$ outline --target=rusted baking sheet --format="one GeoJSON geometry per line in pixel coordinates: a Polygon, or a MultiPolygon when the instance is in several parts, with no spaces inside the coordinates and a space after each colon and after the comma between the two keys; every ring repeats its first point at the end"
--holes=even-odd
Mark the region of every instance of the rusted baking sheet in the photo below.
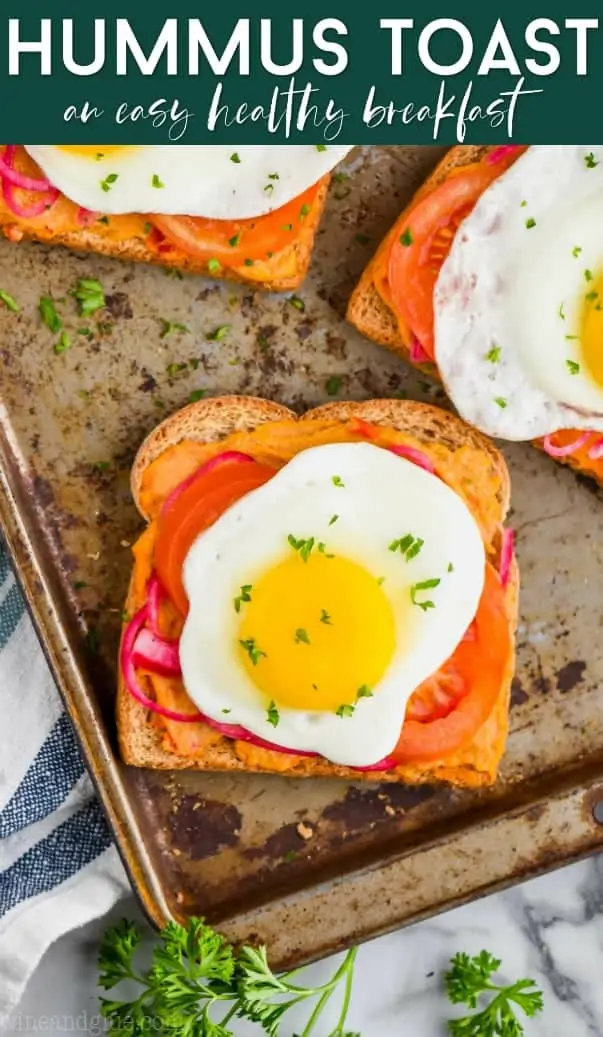
{"type": "Polygon", "coordinates": [[[595,489],[526,446],[508,449],[514,488],[513,503],[523,581],[518,670],[513,689],[512,734],[499,786],[488,793],[266,778],[153,773],[124,768],[116,757],[112,708],[120,614],[130,571],[130,545],[141,526],[128,492],[129,464],[140,440],[162,416],[186,402],[193,391],[254,393],[301,408],[322,402],[330,391],[352,399],[401,394],[437,400],[438,390],[417,380],[398,359],[361,339],[342,319],[348,294],[377,241],[444,149],[372,147],[353,153],[347,166],[351,178],[334,186],[307,283],[296,294],[302,302],[194,278],[174,279],[157,270],[31,246],[0,245],[0,285],[21,303],[19,314],[0,309],[0,477],[0,513],[32,611],[134,884],[153,921],[202,913],[234,937],[268,939],[278,965],[312,958],[593,851],[603,844],[603,828],[593,819],[593,806],[603,794],[602,503],[595,489]],[[69,293],[81,277],[99,278],[107,294],[107,310],[83,322],[69,293]],[[55,356],[55,336],[41,323],[37,305],[42,294],[54,297],[73,341],[72,349],[55,356]],[[217,326],[232,326],[221,342],[206,338],[217,326]],[[81,326],[93,328],[91,337],[76,334],[81,326]]]}

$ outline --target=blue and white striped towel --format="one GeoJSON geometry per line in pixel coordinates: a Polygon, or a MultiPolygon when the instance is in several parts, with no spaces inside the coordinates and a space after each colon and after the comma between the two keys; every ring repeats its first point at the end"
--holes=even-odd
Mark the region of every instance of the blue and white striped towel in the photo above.
{"type": "Polygon", "coordinates": [[[27,613],[4,547],[0,545],[0,1026],[18,1002],[30,976],[46,949],[62,934],[106,913],[119,897],[125,894],[129,886],[85,769],[70,721],[65,713],[27,613]]]}

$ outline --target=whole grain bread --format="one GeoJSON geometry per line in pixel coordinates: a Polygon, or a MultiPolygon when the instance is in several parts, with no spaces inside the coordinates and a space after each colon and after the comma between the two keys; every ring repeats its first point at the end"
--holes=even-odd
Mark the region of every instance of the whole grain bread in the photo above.
{"type": "Polygon", "coordinates": [[[319,189],[310,212],[304,220],[303,232],[289,245],[261,264],[268,274],[260,281],[253,273],[253,267],[232,269],[223,267],[214,272],[209,269],[205,259],[174,250],[163,254],[148,247],[143,239],[138,237],[117,241],[100,233],[94,224],[66,232],[58,232],[42,219],[17,218],[0,198],[0,232],[11,241],[29,240],[53,246],[63,246],[75,251],[91,252],[121,260],[151,264],[212,278],[247,283],[264,290],[282,291],[298,287],[305,278],[311,257],[315,237],[328,194],[328,177],[319,189]],[[270,273],[271,267],[276,271],[291,259],[292,273],[285,276],[270,273]]]}
{"type": "MultiPolygon", "coordinates": [[[[141,478],[145,469],[162,451],[186,438],[204,442],[217,441],[236,431],[249,430],[268,421],[297,420],[301,423],[327,419],[344,422],[354,417],[409,433],[427,446],[435,440],[453,449],[468,446],[487,453],[500,479],[501,489],[498,498],[500,531],[509,507],[509,477],[503,457],[486,437],[451,414],[429,405],[413,401],[381,400],[330,403],[310,411],[298,418],[287,408],[259,398],[228,396],[193,403],[166,419],[151,432],[138,451],[132,473],[132,490],[137,504],[141,478]]],[[[237,753],[234,743],[226,738],[207,747],[202,758],[189,759],[167,749],[161,730],[148,711],[130,695],[119,673],[117,700],[117,723],[121,756],[128,765],[158,769],[195,769],[232,772],[253,771],[272,773],[285,771],[289,777],[324,776],[353,780],[407,782],[417,784],[429,781],[452,780],[447,766],[421,768],[401,766],[390,772],[364,772],[332,764],[321,758],[292,757],[272,752],[270,762],[260,766],[237,753]]],[[[514,661],[510,659],[494,715],[477,736],[475,745],[467,747],[467,763],[458,763],[455,772],[466,770],[466,784],[488,784],[493,778],[485,771],[481,775],[474,760],[489,752],[491,741],[506,736],[510,689],[514,661]]],[[[517,567],[513,562],[507,593],[509,621],[512,630],[516,626],[519,579],[517,567]]],[[[134,604],[132,583],[125,608],[129,614],[134,604]]]]}

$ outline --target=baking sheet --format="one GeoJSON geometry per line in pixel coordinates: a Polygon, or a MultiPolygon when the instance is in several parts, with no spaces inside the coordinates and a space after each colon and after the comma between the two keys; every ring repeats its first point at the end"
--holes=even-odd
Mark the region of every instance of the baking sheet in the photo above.
{"type": "Polygon", "coordinates": [[[499,783],[494,790],[476,792],[265,777],[151,772],[125,768],[116,757],[112,714],[120,617],[131,568],[129,547],[142,527],[128,490],[129,466],[141,439],[158,421],[201,389],[209,395],[237,392],[268,396],[301,410],[329,399],[403,395],[442,403],[440,389],[422,381],[396,357],[363,340],[343,319],[351,288],[384,232],[445,148],[367,147],[353,152],[345,167],[351,179],[334,184],[309,275],[292,304],[288,297],[186,277],[34,245],[0,244],[0,287],[19,300],[19,314],[0,308],[0,516],[31,609],[131,878],[154,923],[201,913],[234,939],[266,939],[277,966],[306,961],[593,851],[603,843],[603,831],[592,811],[603,795],[602,502],[595,487],[525,445],[505,449],[513,480],[513,515],[523,582],[517,670],[512,697],[512,732],[499,783]],[[81,277],[99,278],[107,296],[107,310],[82,321],[70,292],[81,277]],[[54,297],[74,345],[56,356],[56,338],[41,321],[37,308],[42,294],[54,297]],[[225,324],[231,328],[220,342],[206,337],[225,324]]]}

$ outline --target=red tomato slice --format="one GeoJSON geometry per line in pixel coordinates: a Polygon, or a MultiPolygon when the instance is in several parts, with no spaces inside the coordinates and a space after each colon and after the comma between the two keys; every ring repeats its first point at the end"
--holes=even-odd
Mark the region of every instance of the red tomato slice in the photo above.
{"type": "Polygon", "coordinates": [[[400,235],[396,237],[390,251],[388,277],[392,297],[396,310],[430,358],[434,359],[433,298],[435,286],[441,267],[449,252],[456,232],[460,224],[469,214],[487,187],[517,159],[519,153],[513,153],[493,164],[482,161],[462,168],[452,173],[435,189],[423,197],[409,211],[400,235]]]}
{"type": "Polygon", "coordinates": [[[150,215],[149,219],[154,225],[171,243],[184,252],[209,260],[213,258],[230,266],[243,265],[246,259],[257,260],[266,260],[296,240],[297,232],[310,212],[322,184],[322,180],[284,206],[251,220],[231,221],[181,216],[150,215]]]}
{"type": "Polygon", "coordinates": [[[487,563],[484,588],[475,619],[466,636],[443,667],[419,686],[410,699],[399,741],[392,755],[398,763],[428,762],[449,756],[470,742],[477,731],[489,717],[496,703],[504,677],[513,637],[506,610],[504,589],[494,568],[487,563]]]}
{"type": "Polygon", "coordinates": [[[186,487],[160,519],[155,551],[155,566],[159,579],[169,597],[184,617],[188,611],[188,601],[182,580],[182,570],[186,556],[197,536],[211,525],[233,504],[243,496],[267,482],[275,473],[274,469],[256,462],[250,462],[243,465],[222,464],[186,487]]]}

